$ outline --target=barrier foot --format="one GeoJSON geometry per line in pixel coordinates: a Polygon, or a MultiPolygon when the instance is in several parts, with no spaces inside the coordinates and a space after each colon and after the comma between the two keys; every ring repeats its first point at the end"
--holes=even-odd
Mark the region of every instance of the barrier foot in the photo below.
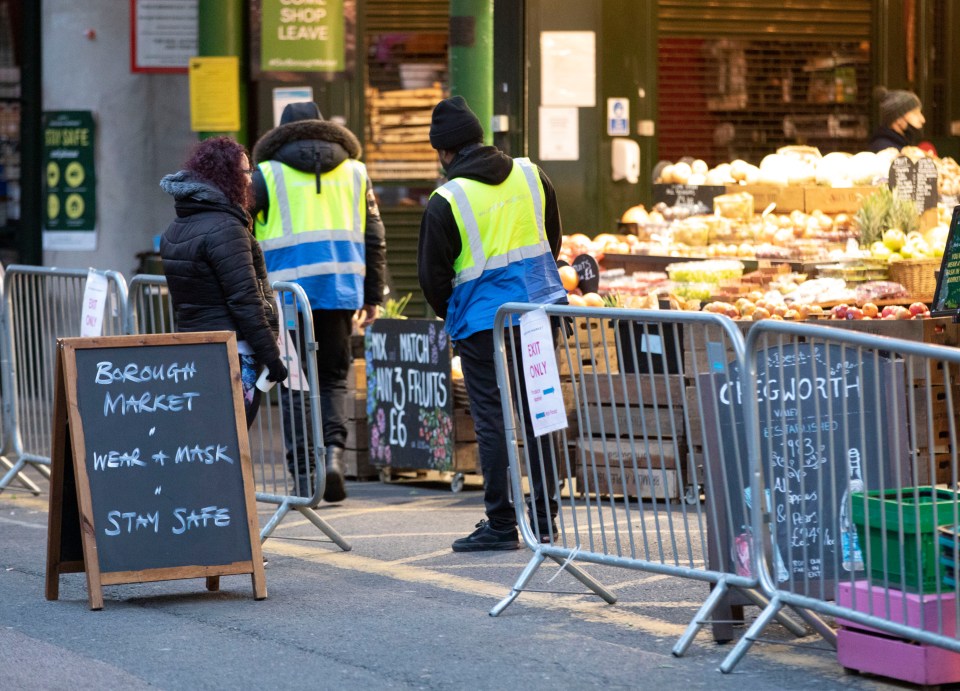
{"type": "Polygon", "coordinates": [[[725,674],[732,672],[734,668],[746,654],[753,643],[775,617],[782,607],[779,597],[775,596],[750,627],[738,641],[735,646],[720,665],[720,671],[725,674]]]}
{"type": "Polygon", "coordinates": [[[515,600],[536,571],[543,562],[545,558],[541,551],[537,549],[534,553],[531,559],[518,578],[509,594],[490,610],[489,615],[493,617],[497,616],[503,611],[515,600]]]}
{"type": "MultiPolygon", "coordinates": [[[[23,458],[14,464],[4,457],[0,456],[0,462],[7,466],[8,471],[0,481],[0,491],[4,491],[15,478],[28,490],[35,495],[39,495],[41,491],[38,485],[22,474],[27,463],[23,458]]],[[[49,471],[46,476],[49,477],[49,471]]]]}
{"type": "Polygon", "coordinates": [[[794,611],[805,621],[830,645],[835,649],[837,645],[837,640],[836,631],[814,612],[793,606],[794,611]]]}
{"type": "Polygon", "coordinates": [[[312,509],[307,506],[296,506],[297,510],[301,513],[325,535],[344,551],[352,551],[352,546],[347,541],[312,509]]]}
{"type": "MultiPolygon", "coordinates": [[[[280,504],[278,509],[269,519],[260,532],[260,540],[262,544],[270,537],[277,526],[291,509],[291,507],[288,501],[285,501],[280,504]]],[[[258,495],[258,500],[261,498],[258,495]]]]}
{"type": "MultiPolygon", "coordinates": [[[[777,613],[776,618],[777,622],[798,638],[805,637],[809,633],[802,623],[796,621],[785,612],[781,610],[777,613]]],[[[741,592],[757,606],[762,609],[769,605],[769,600],[762,594],[756,590],[743,588],[741,592]]],[[[797,614],[804,618],[799,610],[797,614]]]]}
{"type": "Polygon", "coordinates": [[[715,584],[708,597],[696,614],[681,637],[677,642],[672,650],[672,654],[676,657],[681,657],[692,643],[696,635],[712,614],[713,610],[721,599],[727,593],[729,588],[726,581],[722,580],[715,584]]]}
{"type": "Polygon", "coordinates": [[[602,584],[573,562],[553,555],[548,555],[560,565],[562,570],[568,571],[572,576],[602,599],[609,604],[613,604],[617,602],[617,597],[602,584]]]}

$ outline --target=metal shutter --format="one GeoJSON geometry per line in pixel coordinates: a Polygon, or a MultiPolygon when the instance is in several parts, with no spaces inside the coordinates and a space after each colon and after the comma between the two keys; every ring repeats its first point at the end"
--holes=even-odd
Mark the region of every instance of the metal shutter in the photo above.
{"type": "Polygon", "coordinates": [[[789,143],[818,146],[823,153],[834,150],[857,151],[867,143],[871,101],[870,48],[872,9],[869,0],[659,0],[658,81],[659,152],[662,159],[674,161],[685,156],[704,158],[711,165],[741,157],[757,164],[762,157],[789,143]]]}

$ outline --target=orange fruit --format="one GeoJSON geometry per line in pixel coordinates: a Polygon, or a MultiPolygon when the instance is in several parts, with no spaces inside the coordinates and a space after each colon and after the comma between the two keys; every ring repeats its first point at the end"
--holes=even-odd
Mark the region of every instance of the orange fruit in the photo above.
{"type": "Polygon", "coordinates": [[[583,299],[586,306],[591,307],[600,307],[604,306],[603,300],[600,295],[594,292],[588,292],[583,295],[583,299]]]}
{"type": "Polygon", "coordinates": [[[575,269],[571,266],[563,266],[558,269],[562,284],[565,290],[569,292],[575,289],[579,283],[579,278],[575,269]]]}

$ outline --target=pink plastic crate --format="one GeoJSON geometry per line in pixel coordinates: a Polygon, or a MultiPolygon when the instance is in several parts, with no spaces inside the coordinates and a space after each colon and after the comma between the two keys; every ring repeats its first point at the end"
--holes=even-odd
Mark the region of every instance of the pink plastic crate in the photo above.
{"type": "MultiPolygon", "coordinates": [[[[924,630],[943,634],[950,637],[956,637],[956,598],[954,592],[939,595],[907,593],[892,589],[888,590],[875,586],[871,586],[866,579],[854,583],[852,588],[850,582],[842,582],[838,584],[837,604],[864,613],[876,616],[924,630]],[[854,602],[854,590],[857,596],[854,602]],[[938,610],[942,613],[938,619],[938,610]]],[[[838,625],[868,631],[878,631],[842,618],[837,618],[838,625]]]]}
{"type": "MultiPolygon", "coordinates": [[[[837,635],[837,654],[839,663],[847,668],[922,685],[933,685],[960,682],[960,654],[934,646],[901,639],[842,618],[836,618],[840,629],[837,635]]],[[[954,638],[956,629],[956,594],[926,595],[872,587],[867,580],[853,583],[842,582],[838,585],[837,604],[924,630],[943,633],[954,638]],[[938,610],[943,612],[938,618],[938,610]]]]}
{"type": "Polygon", "coordinates": [[[883,676],[922,685],[950,684],[960,681],[960,654],[936,647],[873,634],[858,630],[841,628],[837,635],[837,654],[839,663],[846,668],[883,676]]]}

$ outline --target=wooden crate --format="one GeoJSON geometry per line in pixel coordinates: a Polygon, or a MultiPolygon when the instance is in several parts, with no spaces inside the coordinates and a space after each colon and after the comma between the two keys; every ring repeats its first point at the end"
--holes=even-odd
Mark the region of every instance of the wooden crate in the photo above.
{"type": "Polygon", "coordinates": [[[591,495],[618,496],[637,498],[678,499],[682,490],[682,485],[671,445],[664,445],[656,456],[651,448],[651,461],[649,469],[645,458],[638,459],[636,474],[631,463],[632,452],[628,443],[623,450],[623,470],[621,471],[619,452],[611,444],[617,443],[612,440],[591,440],[578,442],[576,472],[577,492],[582,496],[588,488],[591,495]]]}
{"type": "Polygon", "coordinates": [[[461,408],[455,408],[454,413],[454,437],[456,442],[476,442],[476,431],[472,417],[467,409],[461,408]]]}
{"type": "Polygon", "coordinates": [[[344,474],[348,479],[361,480],[370,480],[379,477],[379,469],[369,462],[369,455],[367,450],[360,450],[348,448],[344,450],[343,459],[344,474]]]}
{"type": "Polygon", "coordinates": [[[583,433],[595,437],[628,437],[632,434],[635,438],[639,438],[645,433],[650,438],[656,437],[685,439],[682,403],[676,401],[673,408],[663,405],[657,407],[606,403],[587,406],[583,413],[583,433]]]}
{"type": "Polygon", "coordinates": [[[453,472],[470,473],[481,473],[479,458],[478,445],[476,441],[470,442],[456,442],[452,469],[453,472]]]}
{"type": "Polygon", "coordinates": [[[347,388],[348,392],[363,392],[365,396],[367,387],[366,368],[365,360],[361,358],[357,358],[352,361],[348,370],[347,377],[347,388]]]}

